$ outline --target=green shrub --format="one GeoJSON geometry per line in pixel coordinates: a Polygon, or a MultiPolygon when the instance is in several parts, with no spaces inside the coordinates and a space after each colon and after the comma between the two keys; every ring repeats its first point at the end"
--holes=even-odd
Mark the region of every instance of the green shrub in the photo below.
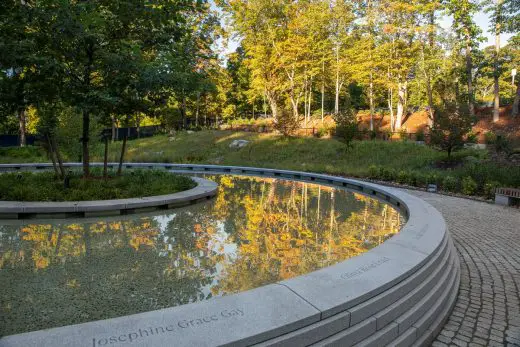
{"type": "Polygon", "coordinates": [[[285,137],[290,137],[294,135],[300,127],[299,120],[296,119],[290,110],[282,109],[278,116],[277,121],[274,125],[275,129],[281,133],[285,137]]]}
{"type": "Polygon", "coordinates": [[[408,183],[409,175],[407,171],[401,170],[397,175],[397,179],[398,183],[399,183],[403,184],[408,183]]]}
{"type": "Polygon", "coordinates": [[[478,187],[476,182],[470,177],[468,176],[469,177],[464,177],[462,180],[462,193],[468,195],[474,195],[476,192],[478,187]]]}
{"type": "Polygon", "coordinates": [[[477,139],[477,134],[473,132],[469,132],[466,138],[466,142],[469,143],[477,143],[478,137],[477,139]]]}
{"type": "Polygon", "coordinates": [[[490,181],[485,183],[483,188],[484,196],[488,199],[494,199],[495,195],[495,190],[501,186],[499,182],[494,181],[490,181]]]}
{"type": "Polygon", "coordinates": [[[411,171],[412,172],[408,172],[407,184],[414,187],[418,185],[417,182],[417,174],[415,172],[411,171]]]}
{"type": "Polygon", "coordinates": [[[487,131],[484,135],[485,136],[485,140],[486,144],[494,144],[496,140],[496,135],[495,133],[491,131],[487,131]]]}
{"type": "Polygon", "coordinates": [[[495,141],[495,150],[498,152],[510,153],[512,149],[511,142],[508,138],[507,136],[501,135],[497,135],[495,141]]]}
{"type": "MultiPolygon", "coordinates": [[[[53,172],[40,172],[6,173],[0,174],[0,200],[11,201],[66,201],[115,199],[148,196],[169,194],[193,188],[196,184],[189,177],[177,175],[161,170],[137,170],[133,171],[125,171],[121,177],[115,177],[111,171],[111,176],[107,180],[100,178],[82,179],[80,172],[71,172],[69,188],[65,189],[63,181],[56,178],[53,172]]],[[[101,174],[101,169],[92,167],[92,175],[101,174]]]]}
{"type": "Polygon", "coordinates": [[[325,136],[329,134],[329,130],[325,127],[324,128],[323,126],[318,128],[316,133],[316,137],[320,138],[325,136]]]}
{"type": "Polygon", "coordinates": [[[353,110],[349,109],[348,110],[335,116],[336,125],[336,129],[335,134],[339,141],[345,144],[347,150],[352,147],[352,142],[355,138],[358,133],[358,124],[354,115],[353,110]]]}
{"type": "Polygon", "coordinates": [[[368,169],[368,177],[374,179],[378,178],[379,172],[380,172],[378,167],[375,165],[370,165],[368,169]]]}
{"type": "Polygon", "coordinates": [[[457,178],[447,175],[449,176],[444,177],[444,178],[442,182],[442,186],[443,190],[448,191],[454,192],[458,191],[458,182],[457,178]]]}
{"type": "Polygon", "coordinates": [[[425,187],[428,183],[429,176],[423,173],[419,172],[412,172],[413,176],[413,177],[415,180],[415,184],[411,184],[418,187],[425,187]]]}
{"type": "Polygon", "coordinates": [[[405,127],[401,127],[401,129],[399,131],[399,135],[401,140],[406,141],[408,138],[408,133],[406,128],[405,127]]]}
{"type": "Polygon", "coordinates": [[[380,170],[380,176],[379,176],[382,180],[389,181],[393,181],[396,179],[397,175],[396,170],[389,168],[381,167],[380,170]]]}

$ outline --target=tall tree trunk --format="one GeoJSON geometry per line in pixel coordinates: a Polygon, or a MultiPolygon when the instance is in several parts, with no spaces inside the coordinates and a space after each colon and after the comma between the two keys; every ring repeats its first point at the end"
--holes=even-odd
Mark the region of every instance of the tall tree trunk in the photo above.
{"type": "Polygon", "coordinates": [[[181,108],[182,129],[186,129],[187,126],[186,121],[187,121],[186,116],[186,98],[183,89],[182,93],[181,108]]]}
{"type": "Polygon", "coordinates": [[[374,111],[374,103],[373,78],[373,74],[371,69],[370,71],[370,75],[369,90],[369,94],[370,120],[370,131],[373,131],[374,129],[373,119],[374,111]]]}
{"type": "Polygon", "coordinates": [[[337,114],[339,113],[339,97],[340,87],[339,68],[339,47],[340,46],[336,47],[336,76],[335,95],[335,106],[334,113],[337,114]]]}
{"type": "Polygon", "coordinates": [[[293,79],[291,79],[291,86],[290,90],[289,97],[293,110],[293,115],[296,120],[300,119],[299,118],[298,106],[299,102],[299,95],[297,98],[294,91],[295,88],[293,79]]]}
{"type": "Polygon", "coordinates": [[[406,83],[400,82],[398,84],[398,97],[397,112],[396,116],[395,129],[398,130],[401,128],[404,115],[405,102],[406,92],[406,83]]]}
{"type": "Polygon", "coordinates": [[[108,137],[106,136],[104,136],[104,159],[103,164],[104,162],[103,169],[103,175],[104,179],[107,179],[108,177],[108,137]]]}
{"type": "MultiPolygon", "coordinates": [[[[425,58],[424,45],[421,45],[421,63],[426,87],[428,102],[428,124],[431,129],[434,123],[434,118],[433,97],[433,91],[431,85],[431,77],[429,71],[426,66],[425,58]]],[[[433,40],[430,36],[430,42],[433,40]]]]}
{"type": "Polygon", "coordinates": [[[469,112],[472,119],[475,115],[474,96],[473,85],[473,78],[472,74],[473,66],[472,61],[471,38],[469,33],[469,29],[466,29],[466,71],[467,77],[468,99],[469,112]]]}
{"type": "Polygon", "coordinates": [[[322,75],[321,94],[321,122],[323,125],[324,121],[324,104],[325,86],[325,60],[323,60],[322,63],[322,75]]]}
{"type": "Polygon", "coordinates": [[[393,89],[391,88],[389,88],[388,93],[388,104],[390,115],[390,126],[391,132],[394,132],[395,128],[395,123],[393,107],[393,89]]]}
{"type": "Polygon", "coordinates": [[[52,162],[56,177],[57,177],[61,178],[58,169],[56,162],[56,161],[53,148],[52,143],[48,134],[45,135],[47,141],[48,151],[49,156],[52,162]]]}
{"type": "Polygon", "coordinates": [[[266,92],[266,96],[270,107],[271,108],[272,116],[276,122],[277,118],[278,120],[278,108],[277,101],[274,95],[270,92],[266,92]]]}
{"type": "Polygon", "coordinates": [[[308,101],[308,105],[307,109],[308,113],[308,118],[309,122],[311,118],[311,114],[312,96],[312,76],[310,79],[309,86],[308,101]]]}
{"type": "Polygon", "coordinates": [[[139,140],[140,136],[140,119],[141,121],[140,114],[138,113],[136,113],[136,125],[137,137],[139,140]]]}
{"type": "Polygon", "coordinates": [[[82,140],[82,155],[83,171],[83,175],[86,179],[90,176],[89,165],[89,135],[90,117],[89,112],[85,110],[83,113],[83,117],[82,140]]]}
{"type": "Polygon", "coordinates": [[[520,113],[520,79],[517,83],[517,85],[515,97],[513,102],[512,111],[511,113],[512,117],[517,117],[520,113]]]}
{"type": "Polygon", "coordinates": [[[19,110],[19,133],[20,137],[19,142],[20,147],[25,147],[26,145],[26,115],[25,108],[23,108],[19,110]]]}
{"type": "Polygon", "coordinates": [[[122,168],[124,159],[124,155],[126,150],[126,145],[128,136],[126,134],[123,139],[123,142],[120,157],[117,174],[119,176],[121,176],[122,172],[122,168]]]}
{"type": "Polygon", "coordinates": [[[502,1],[504,0],[496,0],[496,10],[495,17],[496,21],[495,26],[495,46],[494,69],[494,101],[493,118],[493,122],[497,122],[499,119],[500,95],[499,94],[499,63],[500,41],[500,37],[501,25],[500,20],[502,1]]]}
{"type": "Polygon", "coordinates": [[[116,138],[116,119],[115,115],[113,115],[111,116],[112,130],[112,142],[115,142],[116,138]]]}
{"type": "Polygon", "coordinates": [[[308,105],[307,103],[308,93],[307,82],[305,79],[304,88],[304,128],[308,127],[307,126],[307,113],[308,115],[307,106],[308,105]]]}
{"type": "Polygon", "coordinates": [[[263,104],[264,118],[267,118],[267,109],[266,98],[266,94],[264,91],[263,98],[263,104]]]}
{"type": "Polygon", "coordinates": [[[66,175],[65,170],[63,164],[62,158],[57,145],[55,138],[52,136],[51,135],[50,139],[53,150],[54,154],[55,153],[61,175],[62,178],[65,178],[66,175]]]}
{"type": "Polygon", "coordinates": [[[196,104],[195,121],[196,127],[198,127],[199,123],[199,112],[200,96],[200,92],[197,92],[196,104]]]}

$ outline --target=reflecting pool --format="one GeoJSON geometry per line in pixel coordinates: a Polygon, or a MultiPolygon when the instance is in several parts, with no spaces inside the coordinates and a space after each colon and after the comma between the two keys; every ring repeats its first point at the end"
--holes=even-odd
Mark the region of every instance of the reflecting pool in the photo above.
{"type": "Polygon", "coordinates": [[[87,219],[0,221],[0,336],[114,317],[179,305],[243,291],[313,271],[357,255],[380,244],[399,231],[404,219],[392,206],[366,196],[320,185],[278,179],[225,175],[205,175],[219,184],[219,194],[212,200],[182,208],[145,214],[87,219]]]}

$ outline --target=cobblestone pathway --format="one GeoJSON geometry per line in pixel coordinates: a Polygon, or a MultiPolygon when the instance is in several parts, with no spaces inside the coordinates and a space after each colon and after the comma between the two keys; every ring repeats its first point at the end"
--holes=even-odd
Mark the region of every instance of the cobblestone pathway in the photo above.
{"type": "Polygon", "coordinates": [[[437,347],[454,346],[520,346],[520,210],[464,199],[416,191],[409,191],[410,193],[420,197],[432,204],[443,214],[453,238],[461,260],[461,283],[455,307],[445,326],[431,346],[437,347]]]}

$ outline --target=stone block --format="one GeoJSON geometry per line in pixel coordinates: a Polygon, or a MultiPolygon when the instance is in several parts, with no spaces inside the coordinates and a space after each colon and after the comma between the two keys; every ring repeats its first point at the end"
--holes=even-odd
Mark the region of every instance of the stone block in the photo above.
{"type": "Polygon", "coordinates": [[[396,323],[392,323],[383,329],[378,331],[370,337],[355,345],[357,347],[374,347],[385,346],[387,345],[398,337],[398,326],[396,323]]]}
{"type": "Polygon", "coordinates": [[[376,323],[374,318],[370,318],[339,333],[317,343],[312,346],[321,347],[325,346],[330,347],[336,346],[341,347],[349,347],[354,345],[373,335],[376,331],[376,323]]]}
{"type": "Polygon", "coordinates": [[[350,325],[350,312],[343,312],[298,330],[264,342],[254,346],[257,347],[277,346],[282,347],[300,346],[307,345],[320,341],[341,331],[348,328],[350,325]]]}
{"type": "MultiPolygon", "coordinates": [[[[89,346],[93,347],[126,345],[130,344],[138,346],[211,346],[232,344],[237,345],[251,345],[301,328],[319,320],[319,312],[284,286],[273,284],[238,294],[214,299],[202,302],[165,309],[116,318],[9,336],[0,339],[0,347],[12,347],[17,346],[32,347],[89,346]]],[[[373,325],[375,330],[375,319],[373,325]]]]}
{"type": "Polygon", "coordinates": [[[356,305],[386,290],[412,273],[426,257],[424,254],[413,251],[396,244],[385,243],[368,252],[329,267],[304,275],[281,282],[316,307],[321,310],[323,318],[329,317],[356,305]]]}

